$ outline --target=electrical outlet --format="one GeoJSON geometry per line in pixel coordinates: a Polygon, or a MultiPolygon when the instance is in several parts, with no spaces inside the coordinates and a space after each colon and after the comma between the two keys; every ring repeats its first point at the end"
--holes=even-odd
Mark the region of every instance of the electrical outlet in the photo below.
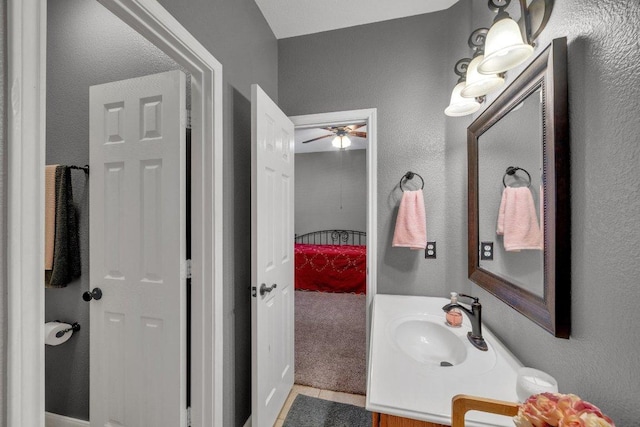
{"type": "Polygon", "coordinates": [[[480,247],[480,259],[483,260],[493,260],[493,252],[494,254],[493,247],[494,243],[492,242],[481,242],[480,247]]]}
{"type": "Polygon", "coordinates": [[[425,259],[435,259],[436,257],[436,243],[437,242],[433,241],[431,242],[427,242],[427,245],[425,249],[425,259]]]}

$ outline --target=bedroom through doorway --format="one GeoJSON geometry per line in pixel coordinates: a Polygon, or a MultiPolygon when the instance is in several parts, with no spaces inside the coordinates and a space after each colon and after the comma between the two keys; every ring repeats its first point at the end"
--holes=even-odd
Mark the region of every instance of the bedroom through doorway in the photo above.
{"type": "Polygon", "coordinates": [[[363,405],[366,392],[367,352],[367,283],[368,165],[369,127],[366,120],[352,120],[337,123],[298,127],[295,132],[295,339],[295,390],[333,400],[342,397],[346,403],[363,405]]]}

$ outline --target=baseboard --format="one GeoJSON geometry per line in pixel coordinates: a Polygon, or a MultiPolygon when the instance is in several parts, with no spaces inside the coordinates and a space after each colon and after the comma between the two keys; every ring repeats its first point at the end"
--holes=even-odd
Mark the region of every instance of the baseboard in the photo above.
{"type": "Polygon", "coordinates": [[[45,412],[45,427],[89,427],[90,425],[89,421],[85,421],[56,414],[48,412],[45,412]]]}
{"type": "Polygon", "coordinates": [[[249,416],[249,417],[243,426],[244,427],[251,427],[252,425],[251,416],[249,416]]]}

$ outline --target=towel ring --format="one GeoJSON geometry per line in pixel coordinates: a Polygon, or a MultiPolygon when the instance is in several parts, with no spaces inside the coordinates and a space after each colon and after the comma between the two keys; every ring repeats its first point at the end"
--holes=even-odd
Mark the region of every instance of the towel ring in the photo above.
{"type": "Polygon", "coordinates": [[[400,183],[400,188],[403,192],[405,191],[402,186],[403,182],[403,181],[407,181],[413,179],[415,175],[416,176],[422,181],[421,189],[424,189],[424,180],[419,174],[409,171],[401,178],[400,183]]]}
{"type": "Polygon", "coordinates": [[[503,176],[503,183],[504,187],[508,187],[505,181],[507,175],[511,176],[515,175],[518,170],[520,170],[526,173],[528,180],[527,188],[528,186],[528,189],[531,185],[532,180],[530,175],[529,172],[522,168],[518,167],[509,166],[506,170],[505,174],[503,176]]]}

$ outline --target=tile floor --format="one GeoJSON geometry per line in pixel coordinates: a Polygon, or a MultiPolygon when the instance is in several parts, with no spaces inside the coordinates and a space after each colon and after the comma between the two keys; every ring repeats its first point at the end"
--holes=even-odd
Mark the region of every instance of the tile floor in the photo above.
{"type": "Polygon", "coordinates": [[[323,390],[295,384],[294,385],[279,415],[274,427],[281,427],[294,400],[298,394],[302,394],[327,400],[363,407],[365,406],[366,398],[365,396],[327,390],[323,390]]]}

